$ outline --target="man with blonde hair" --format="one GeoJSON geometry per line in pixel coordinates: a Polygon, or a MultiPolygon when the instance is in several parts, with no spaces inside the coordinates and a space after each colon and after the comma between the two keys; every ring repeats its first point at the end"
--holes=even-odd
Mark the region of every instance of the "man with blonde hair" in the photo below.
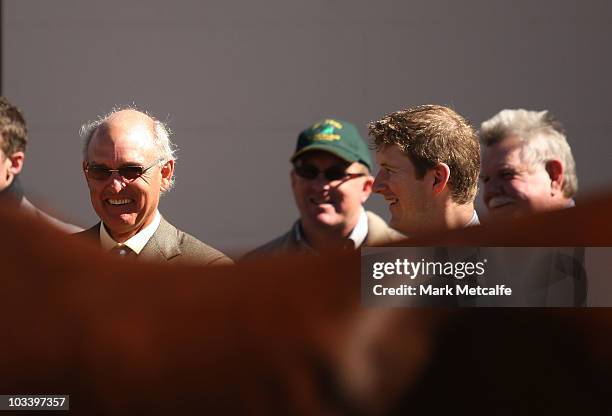
{"type": "Polygon", "coordinates": [[[547,111],[529,111],[522,109],[505,109],[481,124],[480,137],[484,147],[481,179],[484,186],[484,202],[492,216],[516,216],[561,209],[574,206],[573,197],[578,189],[578,184],[574,159],[562,125],[547,111]]]}
{"type": "Polygon", "coordinates": [[[393,112],[369,124],[369,134],[373,138],[376,149],[376,160],[380,168],[372,188],[388,201],[391,214],[390,226],[409,236],[443,230],[461,228],[479,223],[474,204],[480,167],[479,145],[475,132],[466,120],[450,108],[438,105],[423,105],[393,112]]]}

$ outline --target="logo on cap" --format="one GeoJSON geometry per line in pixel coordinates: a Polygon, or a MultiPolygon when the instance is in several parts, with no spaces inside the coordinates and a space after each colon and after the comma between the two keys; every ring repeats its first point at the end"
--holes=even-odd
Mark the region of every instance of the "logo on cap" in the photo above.
{"type": "Polygon", "coordinates": [[[312,138],[313,141],[333,141],[340,140],[341,136],[339,134],[335,134],[335,129],[342,129],[343,125],[337,121],[332,119],[327,119],[322,122],[314,125],[312,127],[313,130],[319,129],[321,127],[320,131],[313,135],[312,138]]]}

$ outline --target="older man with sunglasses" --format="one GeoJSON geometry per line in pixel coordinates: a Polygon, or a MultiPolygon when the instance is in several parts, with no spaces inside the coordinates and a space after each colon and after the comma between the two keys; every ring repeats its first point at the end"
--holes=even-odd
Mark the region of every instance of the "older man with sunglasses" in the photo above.
{"type": "Polygon", "coordinates": [[[84,142],[84,153],[83,168],[93,207],[102,222],[77,235],[99,243],[103,249],[120,257],[134,257],[140,260],[207,265],[230,264],[231,260],[222,253],[177,229],[165,220],[157,210],[161,194],[172,187],[175,162],[174,150],[167,130],[163,123],[141,112],[130,108],[116,111],[83,126],[81,132],[84,142]]]}
{"type": "Polygon", "coordinates": [[[247,258],[264,255],[276,255],[293,252],[313,254],[329,249],[355,249],[365,245],[380,245],[403,237],[390,228],[381,218],[370,212],[366,212],[362,205],[366,202],[372,191],[373,178],[370,173],[372,165],[370,154],[367,146],[353,125],[345,121],[326,119],[314,124],[299,134],[296,150],[290,160],[293,165],[290,175],[295,202],[300,214],[300,218],[287,233],[248,254],[247,258]]]}

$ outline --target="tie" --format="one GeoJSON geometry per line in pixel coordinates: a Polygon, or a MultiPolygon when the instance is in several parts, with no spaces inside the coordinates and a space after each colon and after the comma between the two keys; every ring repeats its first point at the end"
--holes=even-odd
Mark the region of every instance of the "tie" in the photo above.
{"type": "Polygon", "coordinates": [[[128,247],[123,245],[117,245],[110,250],[111,255],[123,259],[124,259],[132,256],[136,254],[128,247]]]}

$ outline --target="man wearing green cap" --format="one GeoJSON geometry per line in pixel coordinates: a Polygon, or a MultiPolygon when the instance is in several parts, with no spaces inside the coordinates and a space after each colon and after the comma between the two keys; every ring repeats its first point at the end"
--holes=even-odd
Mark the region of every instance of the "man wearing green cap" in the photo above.
{"type": "Polygon", "coordinates": [[[327,249],[356,249],[363,245],[379,245],[402,238],[401,234],[392,229],[378,216],[365,210],[362,206],[371,194],[374,179],[370,173],[372,163],[368,147],[359,134],[355,126],[347,122],[331,119],[325,119],[309,127],[299,135],[295,152],[290,160],[293,165],[290,175],[292,188],[296,204],[300,214],[300,218],[287,233],[248,254],[247,258],[258,255],[275,255],[293,252],[314,254],[327,249]]]}

